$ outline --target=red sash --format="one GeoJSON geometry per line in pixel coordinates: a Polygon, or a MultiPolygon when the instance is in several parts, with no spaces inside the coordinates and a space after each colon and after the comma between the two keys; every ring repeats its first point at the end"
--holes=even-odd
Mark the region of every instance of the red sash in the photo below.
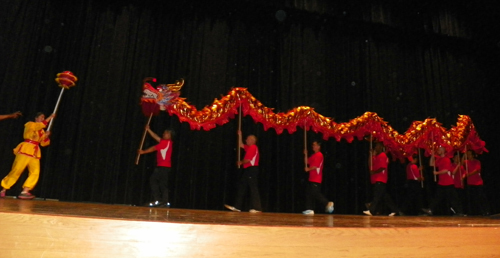
{"type": "Polygon", "coordinates": [[[25,139],[25,142],[31,143],[37,145],[39,145],[41,143],[39,142],[27,139],[25,139]]]}

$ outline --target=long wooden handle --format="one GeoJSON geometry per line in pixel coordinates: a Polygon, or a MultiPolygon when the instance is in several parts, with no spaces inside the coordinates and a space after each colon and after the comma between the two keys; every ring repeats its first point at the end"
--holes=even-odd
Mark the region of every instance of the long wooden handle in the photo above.
{"type": "Polygon", "coordinates": [[[467,155],[467,145],[465,145],[465,153],[467,160],[465,160],[466,175],[468,176],[469,172],[468,165],[468,161],[469,157],[467,155]]]}
{"type": "MultiPolygon", "coordinates": [[[[304,154],[307,160],[307,155],[306,156],[305,152],[307,149],[307,130],[306,123],[304,120],[304,154]]],[[[305,163],[305,169],[307,169],[307,161],[305,163]]]]}
{"type": "MultiPolygon", "coordinates": [[[[463,181],[461,169],[460,164],[461,166],[460,161],[460,156],[459,151],[457,151],[458,159],[459,159],[459,163],[457,164],[459,167],[458,169],[460,181],[460,186],[463,186],[463,181]]],[[[467,168],[467,163],[466,166],[467,168]]]]}
{"type": "MultiPolygon", "coordinates": [[[[61,99],[65,89],[63,88],[62,87],[60,94],[56,103],[55,110],[54,108],[53,114],[56,114],[57,111],[59,106],[60,102],[61,99]]],[[[47,128],[47,131],[50,131],[53,123],[54,119],[51,119],[47,128]]]]}
{"type": "MultiPolygon", "coordinates": [[[[419,167],[420,177],[423,178],[422,175],[423,170],[422,172],[420,169],[421,168],[422,168],[422,162],[420,149],[418,149],[419,161],[419,165],[420,167],[419,167]]],[[[423,180],[421,180],[421,188],[424,188],[423,180]]]]}
{"type": "MultiPolygon", "coordinates": [[[[434,157],[434,164],[433,169],[434,167],[433,171],[436,172],[436,159],[434,154],[435,148],[434,140],[434,136],[433,132],[431,132],[432,144],[433,152],[432,152],[434,156],[433,159],[434,157]]],[[[437,177],[435,173],[433,173],[434,175],[434,182],[437,182],[437,177]]]]}
{"type": "MultiPolygon", "coordinates": [[[[147,129],[145,129],[143,134],[141,142],[139,148],[139,150],[141,150],[143,146],[145,139],[145,137],[147,133],[147,129]]],[[[140,157],[141,154],[138,153],[135,164],[138,165],[140,157]]],[[[148,120],[147,125],[147,126],[149,125],[153,115],[153,113],[151,113],[148,120]]]]}
{"type": "Polygon", "coordinates": [[[371,134],[370,135],[370,148],[369,153],[370,169],[370,174],[373,169],[373,158],[371,154],[373,149],[373,138],[371,134]]]}
{"type": "Polygon", "coordinates": [[[239,108],[238,125],[238,132],[237,149],[237,160],[238,168],[240,168],[239,162],[241,159],[241,153],[240,140],[242,136],[240,135],[241,129],[241,125],[242,113],[241,102],[239,108]]]}

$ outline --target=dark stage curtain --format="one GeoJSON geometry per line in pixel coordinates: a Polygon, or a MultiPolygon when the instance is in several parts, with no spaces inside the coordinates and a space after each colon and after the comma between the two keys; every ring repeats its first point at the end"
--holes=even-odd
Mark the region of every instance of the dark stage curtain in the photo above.
{"type": "MultiPolygon", "coordinates": [[[[8,173],[14,157],[11,151],[22,139],[23,124],[32,119],[38,110],[51,114],[60,91],[54,80],[57,73],[70,69],[79,79],[77,86],[65,92],[53,126],[52,144],[43,150],[41,178],[33,193],[40,197],[69,201],[140,205],[151,200],[149,177],[155,165],[155,154],[144,155],[138,165],[133,164],[147,118],[143,116],[139,103],[142,79],[149,76],[156,77],[160,83],[171,83],[183,77],[186,82],[181,96],[200,109],[226,93],[233,87],[244,87],[265,105],[280,113],[301,105],[314,107],[316,111],[339,122],[346,122],[368,111],[375,112],[402,134],[413,121],[435,116],[447,129],[455,124],[459,114],[470,115],[491,153],[481,156],[486,189],[494,210],[499,211],[497,190],[500,183],[493,156],[497,154],[498,138],[495,133],[499,54],[498,40],[486,35],[499,35],[493,21],[494,14],[489,8],[440,2],[410,1],[405,5],[383,1],[354,1],[344,4],[327,1],[225,1],[210,2],[186,1],[174,4],[164,1],[41,1],[5,0],[1,2],[0,51],[0,114],[21,110],[25,115],[19,119],[0,122],[0,176],[8,173]]],[[[173,161],[173,172],[170,178],[170,195],[173,208],[223,209],[223,203],[233,203],[239,172],[236,167],[236,119],[210,131],[192,131],[187,124],[163,112],[152,120],[151,128],[159,134],[167,127],[175,130],[173,161]]],[[[264,212],[298,212],[303,210],[306,175],[303,171],[303,132],[277,134],[274,130],[265,131],[249,117],[243,117],[243,137],[251,133],[257,136],[261,155],[259,184],[264,212]]],[[[323,192],[336,203],[336,213],[359,214],[371,197],[367,159],[369,145],[366,141],[337,142],[332,137],[323,146],[325,161],[323,192]]],[[[404,165],[394,160],[390,167],[389,191],[400,206],[404,201],[404,165]]],[[[9,195],[16,195],[25,179],[21,178],[9,195]]],[[[429,179],[426,183],[429,199],[434,185],[429,179]]],[[[145,142],[145,148],[156,143],[149,136],[145,142]]],[[[308,140],[323,137],[309,131],[308,140]]]]}

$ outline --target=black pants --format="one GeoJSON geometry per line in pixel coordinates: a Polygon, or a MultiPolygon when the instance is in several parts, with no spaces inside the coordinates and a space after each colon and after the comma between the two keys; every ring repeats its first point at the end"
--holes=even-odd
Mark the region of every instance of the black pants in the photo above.
{"type": "Polygon", "coordinates": [[[372,201],[369,209],[372,214],[375,215],[375,214],[382,204],[384,203],[388,206],[392,213],[393,212],[399,212],[399,208],[395,205],[390,196],[386,191],[386,184],[381,182],[377,182],[371,186],[373,186],[373,201],[372,201]]]}
{"type": "Polygon", "coordinates": [[[483,185],[468,185],[469,191],[469,197],[472,204],[475,205],[479,206],[480,211],[482,215],[488,215],[490,212],[490,208],[485,194],[483,185]]]}
{"type": "Polygon", "coordinates": [[[309,182],[307,183],[306,192],[306,210],[314,210],[314,201],[316,200],[321,203],[325,208],[329,201],[324,196],[321,192],[321,183],[309,182]]]}
{"type": "Polygon", "coordinates": [[[403,212],[410,214],[414,214],[412,213],[418,214],[422,212],[422,208],[424,208],[423,203],[423,189],[420,181],[414,180],[407,180],[406,185],[406,199],[403,207],[403,212]]]}
{"type": "Polygon", "coordinates": [[[164,203],[168,203],[168,177],[171,170],[171,168],[169,167],[156,167],[153,172],[153,173],[150,178],[150,185],[153,196],[155,200],[156,201],[160,201],[164,203]]]}
{"type": "Polygon", "coordinates": [[[257,210],[262,211],[259,192],[258,187],[258,175],[259,171],[257,166],[252,166],[244,169],[242,177],[240,179],[238,190],[236,197],[235,207],[241,210],[244,196],[246,192],[248,187],[250,187],[250,191],[252,206],[252,208],[257,210]]]}
{"type": "Polygon", "coordinates": [[[450,185],[446,186],[438,185],[436,189],[436,192],[434,197],[430,204],[429,209],[430,207],[431,211],[435,211],[435,210],[440,203],[444,200],[446,200],[452,207],[457,214],[463,214],[463,210],[462,205],[459,199],[458,194],[456,190],[454,185],[450,185]]]}

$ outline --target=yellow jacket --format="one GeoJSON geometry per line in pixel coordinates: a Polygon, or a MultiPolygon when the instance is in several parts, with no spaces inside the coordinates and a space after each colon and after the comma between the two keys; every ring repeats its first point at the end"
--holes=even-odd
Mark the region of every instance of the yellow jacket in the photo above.
{"type": "Polygon", "coordinates": [[[43,147],[50,145],[50,139],[46,137],[46,132],[42,129],[45,128],[47,123],[45,122],[27,122],[25,126],[23,137],[24,137],[25,141],[20,143],[13,151],[15,155],[19,154],[23,154],[29,156],[39,159],[41,158],[41,152],[39,146],[40,145],[43,147]]]}

